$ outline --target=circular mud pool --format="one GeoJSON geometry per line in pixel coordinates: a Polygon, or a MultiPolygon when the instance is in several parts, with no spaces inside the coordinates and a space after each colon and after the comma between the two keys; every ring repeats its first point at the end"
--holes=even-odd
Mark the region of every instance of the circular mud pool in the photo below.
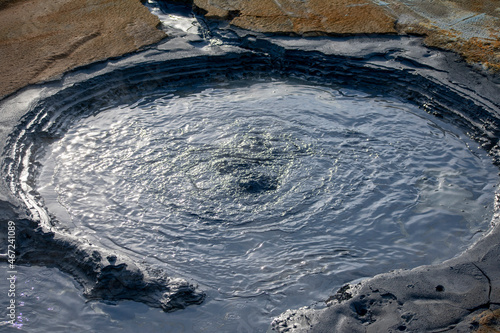
{"type": "MultiPolygon", "coordinates": [[[[190,280],[208,295],[202,305],[162,316],[178,332],[264,332],[273,318],[287,309],[320,303],[344,283],[397,268],[409,268],[443,261],[465,250],[489,225],[493,211],[494,189],[498,181],[497,170],[486,153],[454,125],[429,115],[415,105],[399,99],[340,87],[314,85],[291,78],[229,81],[176,89],[151,91],[132,103],[115,102],[75,122],[59,140],[48,145],[36,183],[37,189],[49,211],[68,232],[190,280]]],[[[151,318],[158,320],[156,311],[150,310],[151,318]]],[[[129,303],[120,303],[116,307],[130,307],[129,303]]]]}

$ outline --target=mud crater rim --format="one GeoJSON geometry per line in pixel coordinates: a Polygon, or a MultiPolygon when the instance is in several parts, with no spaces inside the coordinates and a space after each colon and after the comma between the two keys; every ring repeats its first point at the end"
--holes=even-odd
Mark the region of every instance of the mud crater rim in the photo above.
{"type": "MultiPolygon", "coordinates": [[[[30,111],[10,138],[7,151],[13,158],[4,159],[3,170],[7,172],[11,188],[27,205],[31,210],[35,220],[40,220],[47,230],[56,230],[63,233],[43,206],[40,195],[34,191],[33,182],[37,177],[38,167],[36,162],[43,153],[44,146],[61,137],[67,127],[89,110],[88,105],[105,102],[99,108],[103,108],[107,99],[123,99],[123,90],[130,91],[130,100],[136,99],[144,91],[160,86],[170,86],[174,89],[201,80],[205,82],[265,77],[306,79],[319,85],[335,84],[344,85],[352,75],[333,78],[314,68],[306,68],[303,62],[311,54],[299,54],[297,59],[289,58],[289,63],[270,70],[269,66],[273,67],[270,57],[254,57],[248,56],[242,60],[235,55],[224,57],[201,57],[199,64],[189,58],[183,71],[182,61],[161,62],[156,64],[148,64],[150,70],[145,73],[138,67],[112,72],[104,78],[97,77],[64,89],[54,95],[40,101],[30,111]],[[164,76],[166,69],[174,69],[175,73],[164,76]],[[125,76],[129,84],[124,86],[121,82],[125,76]],[[297,64],[304,66],[298,70],[293,67],[297,64]],[[209,71],[210,65],[215,65],[214,71],[209,71]],[[235,66],[228,65],[225,60],[235,66]]],[[[400,91],[400,84],[411,82],[413,74],[395,71],[386,74],[398,76],[396,84],[390,84],[388,95],[407,100],[427,110],[441,119],[448,119],[460,128],[470,133],[487,151],[495,147],[496,143],[491,141],[491,135],[481,133],[482,129],[469,120],[471,116],[465,110],[470,104],[466,96],[462,96],[458,102],[445,93],[444,101],[440,101],[439,94],[428,96],[417,83],[414,91],[400,91]],[[466,102],[466,107],[460,107],[461,102],[466,102]]],[[[359,81],[346,85],[354,89],[380,92],[380,73],[370,73],[370,69],[365,68],[363,63],[356,64],[356,60],[350,63],[350,68],[364,73],[359,81]]],[[[268,187],[264,188],[257,178],[256,183],[240,184],[243,190],[254,193],[273,189],[274,183],[267,178],[268,187]]],[[[332,57],[330,65],[334,71],[345,71],[345,68],[335,67],[346,60],[332,57]]],[[[431,84],[445,92],[449,87],[431,82],[423,77],[419,77],[426,88],[431,84]]],[[[317,53],[317,60],[328,66],[329,58],[317,53]]],[[[453,91],[452,96],[458,96],[453,91]]]]}

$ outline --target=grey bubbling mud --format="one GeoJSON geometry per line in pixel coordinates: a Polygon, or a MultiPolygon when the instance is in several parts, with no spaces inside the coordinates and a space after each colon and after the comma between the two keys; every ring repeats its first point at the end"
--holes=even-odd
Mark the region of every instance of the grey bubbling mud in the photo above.
{"type": "MultiPolygon", "coordinates": [[[[77,121],[111,105],[131,105],[141,98],[145,92],[161,88],[176,91],[177,87],[202,82],[213,83],[244,78],[273,76],[277,78],[297,77],[329,86],[333,85],[358,92],[354,95],[382,96],[382,100],[407,101],[460,127],[476,140],[495,157],[497,130],[498,126],[494,116],[495,103],[474,94],[464,85],[454,86],[428,63],[418,64],[413,53],[422,51],[412,48],[411,39],[397,38],[381,38],[373,43],[387,43],[384,50],[375,52],[371,39],[357,40],[362,47],[351,55],[347,54],[342,40],[312,40],[307,42],[290,39],[257,38],[243,34],[226,40],[234,45],[238,43],[248,50],[235,47],[209,48],[205,45],[189,46],[175,39],[167,42],[190,51],[170,54],[162,52],[163,45],[141,56],[83,71],[48,93],[46,97],[31,105],[24,118],[12,132],[3,161],[3,171],[11,189],[31,210],[31,217],[17,221],[28,237],[22,241],[19,262],[55,266],[73,275],[84,287],[85,294],[92,299],[104,299],[110,301],[130,299],[144,302],[149,305],[170,310],[202,302],[201,289],[208,294],[202,307],[205,318],[212,318],[210,311],[206,312],[204,306],[217,307],[221,294],[230,295],[235,288],[219,285],[209,286],[197,281],[197,273],[183,271],[183,267],[176,269],[168,260],[164,263],[139,253],[140,261],[134,248],[128,249],[105,238],[98,247],[93,239],[71,235],[72,225],[66,226],[58,220],[37,191],[35,181],[40,174],[40,162],[48,145],[62,139],[77,121]],[[165,278],[164,272],[170,272],[201,284],[199,290],[182,281],[165,278]],[[117,288],[108,288],[117,281],[126,285],[117,293],[117,288]]],[[[238,169],[242,166],[241,159],[234,157],[213,166],[219,177],[243,176],[247,181],[238,182],[231,190],[249,197],[279,191],[283,183],[281,177],[288,167],[287,163],[277,163],[274,169],[254,168],[238,169]]],[[[429,203],[434,200],[434,189],[447,191],[446,185],[460,178],[460,174],[449,170],[429,170],[428,174],[417,179],[415,184],[429,203]]],[[[264,328],[263,322],[281,310],[271,300],[263,309],[258,307],[266,319],[256,319],[255,312],[243,320],[236,314],[223,306],[224,318],[218,321],[213,330],[231,321],[237,326],[244,322],[256,322],[264,328]]],[[[307,292],[315,299],[323,299],[343,282],[339,281],[307,292]]],[[[259,147],[274,146],[263,138],[248,141],[250,146],[259,147]]],[[[248,306],[254,299],[243,294],[234,309],[248,306]]],[[[288,298],[288,302],[301,306],[303,297],[299,286],[296,298],[288,298]]],[[[472,192],[459,190],[456,197],[469,199],[475,196],[472,192]]],[[[298,271],[309,268],[307,259],[294,263],[298,271]]],[[[356,272],[346,278],[346,282],[364,276],[356,272]]],[[[414,209],[420,214],[425,214],[426,208],[420,205],[414,209]]],[[[292,147],[283,144],[274,149],[284,151],[292,147]]],[[[277,304],[286,298],[286,293],[279,293],[277,304]]],[[[315,154],[303,156],[318,156],[322,149],[316,146],[315,154]]],[[[192,314],[198,312],[192,307],[187,310],[192,314]]],[[[309,278],[304,285],[315,284],[309,278]]],[[[257,150],[257,154],[265,154],[266,150],[257,150]]],[[[182,250],[182,237],[177,244],[182,250]]],[[[423,221],[415,221],[415,229],[423,221]]],[[[400,228],[396,232],[399,236],[404,229],[400,228]]],[[[224,252],[216,247],[213,252],[224,252]]],[[[333,256],[342,257],[342,251],[333,256]]],[[[460,215],[464,212],[451,212],[460,215]]]]}
{"type": "MultiPolygon", "coordinates": [[[[62,138],[50,145],[36,185],[46,206],[62,226],[75,236],[128,255],[193,280],[225,309],[238,304],[234,299],[253,299],[252,303],[233,311],[233,316],[256,318],[247,324],[254,331],[264,331],[272,318],[301,300],[303,306],[318,302],[329,296],[318,291],[331,289],[357,277],[369,276],[395,268],[410,268],[451,258],[470,244],[475,234],[487,229],[492,214],[493,188],[497,181],[495,169],[484,152],[477,150],[467,137],[410,104],[395,99],[348,89],[309,85],[297,80],[246,80],[201,86],[193,93],[188,89],[148,92],[135,103],[111,105],[72,124],[62,138]],[[266,307],[272,309],[265,316],[259,312],[266,307]]],[[[214,308],[213,318],[222,323],[226,313],[214,308]]],[[[235,322],[225,324],[224,331],[236,330],[235,322]]]]}

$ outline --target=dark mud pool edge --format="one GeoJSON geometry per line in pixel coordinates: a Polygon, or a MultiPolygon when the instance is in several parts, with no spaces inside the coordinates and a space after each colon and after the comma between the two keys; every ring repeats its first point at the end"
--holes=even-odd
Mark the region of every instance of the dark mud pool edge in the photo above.
{"type": "MultiPolygon", "coordinates": [[[[177,87],[197,83],[260,77],[297,78],[324,85],[340,85],[400,98],[416,104],[438,117],[448,119],[467,131],[490,155],[497,166],[500,162],[498,142],[500,135],[500,90],[496,78],[476,73],[453,55],[426,48],[418,38],[388,36],[339,38],[313,38],[271,37],[218,26],[207,40],[192,41],[174,37],[139,53],[78,69],[64,76],[62,80],[30,87],[0,102],[1,171],[0,190],[0,227],[6,236],[8,220],[16,223],[17,264],[39,265],[57,268],[72,275],[83,287],[87,298],[110,301],[133,300],[170,311],[201,303],[205,294],[183,279],[169,277],[167,273],[72,236],[59,227],[45,209],[40,197],[31,186],[37,173],[37,160],[45,145],[57,139],[64,129],[90,109],[100,109],[109,101],[124,98],[123,90],[131,100],[140,96],[141,92],[159,87],[177,87]]],[[[474,317],[483,311],[500,309],[500,246],[498,196],[497,192],[492,227],[488,234],[461,255],[439,265],[419,267],[412,270],[398,270],[368,279],[358,284],[345,286],[328,301],[329,306],[321,310],[302,309],[288,311],[273,321],[268,331],[288,332],[443,331],[468,331],[475,326],[474,317]]]]}

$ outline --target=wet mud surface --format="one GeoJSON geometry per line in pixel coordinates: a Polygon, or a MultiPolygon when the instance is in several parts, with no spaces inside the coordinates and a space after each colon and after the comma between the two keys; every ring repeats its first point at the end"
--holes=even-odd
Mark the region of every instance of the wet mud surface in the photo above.
{"type": "MultiPolygon", "coordinates": [[[[392,36],[388,37],[318,38],[271,37],[226,26],[222,23],[202,22],[195,33],[186,33],[183,29],[169,28],[171,38],[138,54],[82,68],[66,75],[62,80],[52,82],[40,87],[29,87],[1,102],[0,136],[2,144],[2,179],[0,185],[1,226],[14,220],[17,230],[17,263],[55,267],[74,276],[89,299],[110,300],[134,300],[169,311],[200,303],[205,297],[203,292],[184,280],[170,277],[168,273],[131,259],[126,255],[107,250],[81,238],[73,237],[59,225],[47,211],[33,185],[39,166],[37,159],[46,145],[58,139],[64,129],[90,109],[104,106],[103,101],[124,98],[123,90],[131,101],[136,100],[141,90],[206,82],[267,76],[298,78],[314,83],[342,85],[407,100],[440,119],[445,119],[465,130],[492,158],[495,165],[500,162],[498,152],[500,91],[497,78],[475,72],[454,55],[426,48],[418,38],[392,36]]],[[[271,324],[270,331],[321,332],[394,331],[466,331],[493,322],[479,316],[485,311],[495,312],[500,304],[500,285],[498,267],[498,209],[496,204],[491,231],[463,254],[442,264],[388,273],[343,288],[328,301],[328,307],[321,310],[289,310],[271,324]]],[[[243,184],[249,191],[259,184],[243,184]]]]}

